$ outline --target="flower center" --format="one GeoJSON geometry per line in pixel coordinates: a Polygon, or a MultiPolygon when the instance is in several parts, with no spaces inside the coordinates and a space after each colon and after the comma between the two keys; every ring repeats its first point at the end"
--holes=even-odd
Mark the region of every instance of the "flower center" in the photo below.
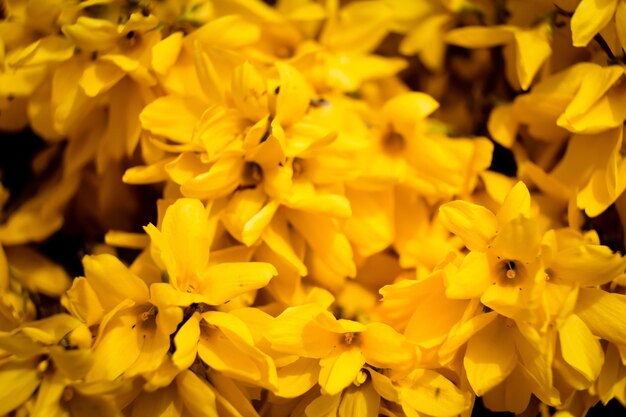
{"type": "Polygon", "coordinates": [[[390,129],[387,133],[383,139],[383,147],[385,151],[391,155],[396,155],[402,152],[406,148],[406,143],[405,139],[401,134],[390,129]]]}
{"type": "Polygon", "coordinates": [[[244,167],[243,178],[243,182],[242,180],[243,185],[248,186],[255,186],[259,184],[263,179],[263,171],[261,167],[258,163],[254,162],[247,162],[244,167]]]}
{"type": "Polygon", "coordinates": [[[510,259],[502,259],[496,266],[496,274],[501,285],[516,285],[523,278],[525,271],[523,264],[518,261],[510,259]]]}

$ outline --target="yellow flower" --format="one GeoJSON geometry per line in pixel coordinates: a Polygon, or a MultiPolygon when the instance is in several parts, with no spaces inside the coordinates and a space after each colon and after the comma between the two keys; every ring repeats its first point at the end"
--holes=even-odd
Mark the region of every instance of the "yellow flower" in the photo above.
{"type": "MultiPolygon", "coordinates": [[[[339,393],[353,382],[361,369],[366,363],[375,367],[408,370],[415,363],[418,351],[406,341],[404,337],[385,324],[374,322],[365,324],[343,319],[337,319],[319,304],[307,304],[289,308],[279,315],[267,337],[275,350],[294,354],[307,358],[319,360],[319,383],[324,394],[334,395],[339,393]]],[[[308,368],[306,372],[314,372],[315,368],[308,368]]]]}
{"type": "Polygon", "coordinates": [[[91,335],[86,326],[76,319],[65,314],[60,314],[41,320],[25,324],[12,332],[0,334],[0,349],[2,349],[4,358],[0,367],[0,383],[2,387],[0,395],[0,412],[6,414],[23,404],[39,388],[36,404],[37,409],[45,407],[43,413],[48,411],[47,404],[52,403],[52,408],[57,408],[55,393],[47,389],[52,380],[76,381],[84,378],[91,365],[91,335]]]}
{"type": "Polygon", "coordinates": [[[503,315],[513,318],[524,318],[529,320],[536,315],[545,281],[541,267],[539,256],[540,231],[537,222],[530,217],[530,196],[525,185],[519,182],[510,192],[496,215],[482,206],[462,201],[456,201],[442,205],[439,212],[441,222],[446,228],[461,238],[470,251],[464,258],[457,272],[449,276],[446,285],[446,295],[451,298],[458,299],[480,298],[483,304],[503,315]]]}
{"type": "Polygon", "coordinates": [[[71,311],[88,325],[99,324],[98,336],[94,344],[94,363],[88,375],[89,381],[106,380],[114,380],[123,374],[128,377],[156,370],[165,359],[170,346],[170,336],[176,329],[182,318],[182,312],[180,308],[157,304],[151,297],[146,283],[130,271],[114,256],[103,254],[84,258],[85,277],[75,279],[71,289],[67,293],[66,304],[71,311]]]}
{"type": "MultiPolygon", "coordinates": [[[[248,325],[235,314],[217,311],[207,311],[205,312],[195,312],[178,331],[174,339],[177,351],[183,349],[186,360],[184,368],[189,365],[190,359],[194,359],[196,355],[211,369],[219,372],[224,376],[250,384],[266,388],[272,390],[276,390],[277,382],[276,368],[272,359],[257,347],[253,334],[248,325]]],[[[174,361],[179,362],[184,357],[180,357],[174,361]]]]}
{"type": "Polygon", "coordinates": [[[237,262],[210,264],[209,252],[215,225],[209,223],[209,215],[199,200],[181,198],[167,208],[160,231],[152,223],[145,228],[151,238],[153,259],[167,273],[168,283],[156,283],[151,286],[152,296],[167,305],[187,306],[194,303],[205,303],[211,305],[220,305],[244,293],[264,287],[277,272],[272,265],[261,262],[237,262]]]}

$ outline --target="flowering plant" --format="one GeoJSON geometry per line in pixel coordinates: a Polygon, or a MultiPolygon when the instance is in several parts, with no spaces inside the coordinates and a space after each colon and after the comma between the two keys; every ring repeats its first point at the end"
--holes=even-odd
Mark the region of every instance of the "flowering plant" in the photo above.
{"type": "Polygon", "coordinates": [[[2,0],[0,27],[0,181],[0,416],[238,417],[329,416],[450,417],[488,410],[526,415],[584,416],[597,403],[626,405],[626,160],[623,133],[626,117],[626,0],[527,0],[278,0],[2,0]]]}

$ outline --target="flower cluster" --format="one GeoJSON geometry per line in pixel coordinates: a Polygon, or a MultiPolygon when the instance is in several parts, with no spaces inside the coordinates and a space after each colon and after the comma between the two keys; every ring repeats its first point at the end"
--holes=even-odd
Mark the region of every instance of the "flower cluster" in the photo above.
{"type": "MultiPolygon", "coordinates": [[[[2,0],[0,28],[0,129],[8,133],[31,129],[40,140],[29,162],[27,185],[18,186],[7,165],[0,196],[0,416],[232,417],[335,416],[442,417],[469,416],[479,400],[489,410],[528,415],[584,416],[595,403],[616,400],[626,407],[626,253],[626,148],[622,143],[626,114],[626,2],[582,0],[359,0],[355,1],[281,0],[272,5],[258,0],[2,0]],[[55,237],[73,234],[86,241],[77,274],[66,264],[54,262],[55,237]]],[[[6,133],[2,142],[17,142],[23,137],[6,133]]]]}

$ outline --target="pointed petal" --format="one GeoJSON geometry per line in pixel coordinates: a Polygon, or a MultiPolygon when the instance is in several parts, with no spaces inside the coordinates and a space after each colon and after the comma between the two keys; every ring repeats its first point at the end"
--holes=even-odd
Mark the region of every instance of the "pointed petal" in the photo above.
{"type": "Polygon", "coordinates": [[[219,417],[217,412],[216,403],[216,395],[213,388],[190,371],[184,371],[176,377],[178,393],[183,402],[185,408],[191,417],[219,417]]]}
{"type": "Polygon", "coordinates": [[[402,335],[386,324],[373,322],[368,324],[366,330],[358,335],[361,340],[361,351],[367,363],[378,368],[402,368],[406,369],[412,367],[416,360],[416,348],[402,335]]]}
{"type": "Polygon", "coordinates": [[[518,181],[509,191],[496,216],[500,225],[502,225],[520,216],[529,216],[531,207],[531,198],[527,187],[522,181],[518,181]]]}
{"type": "Polygon", "coordinates": [[[492,138],[499,144],[509,149],[515,142],[519,124],[513,105],[509,104],[496,106],[490,113],[488,123],[488,130],[492,138]]]}
{"type": "Polygon", "coordinates": [[[605,246],[599,245],[577,245],[557,252],[550,267],[559,278],[572,282],[578,283],[582,286],[593,286],[602,285],[615,279],[624,273],[626,265],[626,260],[617,253],[613,253],[611,249],[605,246]]]}
{"type": "Polygon", "coordinates": [[[517,360],[515,345],[508,329],[504,323],[504,318],[492,323],[472,337],[468,342],[464,360],[464,365],[470,385],[477,395],[482,395],[506,379],[515,367],[517,360]]]}
{"type": "Polygon", "coordinates": [[[520,85],[523,90],[527,90],[530,86],[535,76],[545,61],[549,58],[552,53],[550,35],[550,26],[546,23],[529,30],[520,30],[515,33],[516,49],[516,63],[517,75],[520,85]]]}
{"type": "Polygon", "coordinates": [[[604,358],[604,353],[599,341],[593,335],[585,323],[576,315],[572,313],[563,323],[559,331],[559,335],[561,346],[561,352],[565,361],[590,381],[595,381],[599,375],[601,370],[604,358]]]}
{"type": "Polygon", "coordinates": [[[376,391],[372,383],[367,383],[358,387],[353,385],[349,387],[344,391],[341,402],[338,409],[338,416],[343,417],[355,416],[370,417],[376,417],[379,415],[380,403],[380,396],[376,391]]]}
{"type": "Polygon", "coordinates": [[[293,67],[285,63],[277,62],[275,64],[280,77],[280,84],[276,99],[276,109],[275,120],[282,126],[287,126],[297,121],[303,117],[309,106],[310,101],[313,96],[312,90],[300,72],[293,67]]]}
{"type": "Polygon", "coordinates": [[[584,321],[594,335],[621,345],[626,344],[626,323],[623,319],[626,314],[626,296],[620,294],[608,293],[603,290],[592,288],[581,288],[575,310],[576,314],[584,321]]]}
{"type": "Polygon", "coordinates": [[[153,47],[152,54],[152,62],[151,60],[152,67],[157,74],[165,75],[176,62],[183,46],[183,33],[177,31],[159,42],[153,47]]]}
{"type": "Polygon", "coordinates": [[[333,221],[325,216],[321,215],[290,210],[287,216],[289,221],[302,236],[328,267],[335,273],[345,277],[347,276],[352,277],[356,275],[356,267],[354,263],[352,249],[348,240],[344,234],[340,233],[339,229],[333,221]]]}
{"type": "Polygon", "coordinates": [[[167,266],[170,276],[175,275],[177,280],[195,276],[203,271],[208,263],[210,242],[212,237],[209,233],[208,215],[203,204],[198,200],[186,198],[181,198],[169,207],[163,219],[161,230],[165,247],[161,248],[163,261],[167,266]]]}
{"type": "Polygon", "coordinates": [[[298,271],[301,276],[307,275],[307,269],[303,262],[296,253],[293,246],[291,238],[291,233],[286,219],[283,212],[279,210],[273,217],[271,222],[263,233],[262,238],[269,248],[279,256],[283,258],[298,271]]]}
{"type": "Polygon", "coordinates": [[[360,350],[356,347],[347,347],[349,348],[338,347],[331,355],[321,359],[320,362],[321,369],[319,377],[319,383],[322,389],[322,393],[330,395],[337,394],[352,383],[364,364],[365,360],[360,350]]]}
{"type": "Polygon", "coordinates": [[[70,278],[63,268],[40,254],[36,251],[27,247],[8,247],[6,253],[9,263],[11,266],[12,274],[18,277],[25,287],[31,291],[38,292],[53,297],[59,297],[70,285],[70,278]]]}
{"type": "Polygon", "coordinates": [[[317,383],[319,376],[320,368],[318,359],[300,358],[288,365],[282,367],[277,370],[278,381],[277,383],[278,389],[276,393],[279,397],[288,398],[295,398],[305,393],[317,383]]]}
{"type": "Polygon", "coordinates": [[[524,263],[530,263],[537,259],[539,252],[540,237],[537,221],[523,217],[519,217],[504,224],[500,231],[491,244],[491,248],[496,255],[501,259],[511,259],[520,261],[524,263]]]}
{"type": "Polygon", "coordinates": [[[267,116],[269,111],[266,84],[265,79],[257,68],[246,60],[242,65],[235,68],[232,77],[232,96],[235,107],[248,119],[255,122],[267,116]]]}
{"type": "Polygon", "coordinates": [[[403,93],[386,102],[383,108],[383,116],[392,126],[395,131],[404,135],[408,135],[412,134],[417,124],[420,120],[425,118],[439,108],[439,103],[429,95],[421,92],[403,93]]]}
{"type": "Polygon", "coordinates": [[[461,265],[457,271],[446,274],[445,280],[446,286],[446,296],[452,299],[468,299],[477,298],[481,296],[493,282],[488,258],[484,253],[478,252],[471,252],[464,257],[461,265]]]}
{"type": "Polygon", "coordinates": [[[180,396],[176,395],[177,393],[174,386],[151,392],[144,392],[135,399],[132,404],[132,412],[131,417],[180,417],[182,413],[182,402],[180,396]]]}
{"type": "Polygon", "coordinates": [[[469,393],[455,386],[452,382],[436,371],[423,369],[418,369],[411,373],[406,379],[401,381],[400,402],[403,406],[415,410],[419,413],[423,413],[427,415],[449,417],[460,415],[469,409],[471,405],[470,397],[469,393]]]}
{"type": "Polygon", "coordinates": [[[249,291],[263,288],[277,272],[275,268],[270,264],[262,262],[232,262],[213,265],[209,267],[202,277],[201,286],[197,291],[210,299],[214,305],[222,304],[235,297],[243,294],[249,291]]]}
{"type": "Polygon", "coordinates": [[[442,205],[439,209],[439,219],[444,227],[461,238],[467,247],[471,250],[475,250],[482,251],[486,250],[488,244],[495,234],[497,230],[497,218],[492,212],[482,206],[459,200],[442,205]]]}
{"type": "Polygon", "coordinates": [[[40,381],[40,377],[36,369],[36,363],[30,360],[26,361],[14,361],[8,362],[0,366],[0,414],[5,415],[24,403],[32,394],[39,385],[40,381]]]}
{"type": "Polygon", "coordinates": [[[147,301],[149,297],[148,289],[146,284],[115,257],[107,254],[102,255],[84,256],[83,262],[86,278],[92,288],[97,295],[104,309],[108,311],[124,300],[129,299],[141,303],[147,301]]]}
{"type": "Polygon", "coordinates": [[[146,106],[140,114],[140,118],[142,127],[156,135],[160,135],[179,143],[188,143],[191,141],[195,125],[200,119],[207,106],[200,101],[189,97],[183,97],[175,95],[168,95],[157,99],[146,106]]]}
{"type": "Polygon", "coordinates": [[[618,0],[582,0],[576,9],[571,19],[571,27],[573,38],[573,45],[577,47],[582,47],[587,45],[595,35],[601,31],[609,22],[614,15],[618,0]]]}
{"type": "Polygon", "coordinates": [[[200,316],[195,312],[178,330],[175,335],[173,341],[175,349],[174,353],[171,356],[173,364],[182,370],[190,367],[196,358],[198,341],[200,336],[200,316]]]}

